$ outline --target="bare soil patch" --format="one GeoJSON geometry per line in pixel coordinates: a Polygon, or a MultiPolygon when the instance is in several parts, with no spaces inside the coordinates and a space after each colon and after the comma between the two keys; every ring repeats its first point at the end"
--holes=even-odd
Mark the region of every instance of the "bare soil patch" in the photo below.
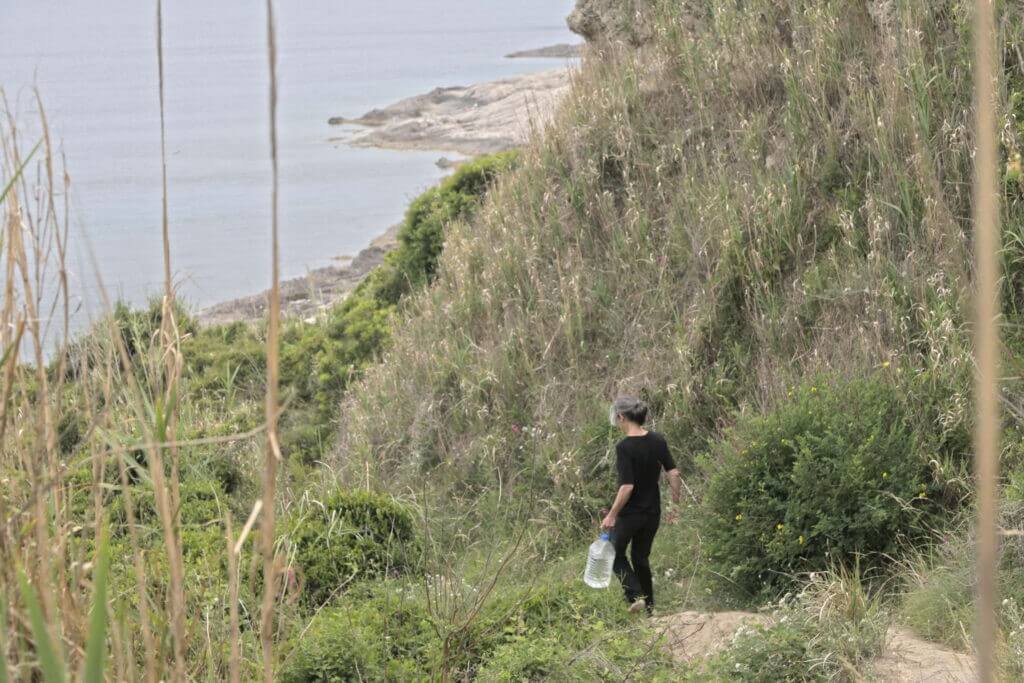
{"type": "MultiPolygon", "coordinates": [[[[970,655],[953,651],[941,645],[922,640],[904,628],[894,627],[889,630],[884,652],[873,662],[870,680],[886,683],[958,683],[976,680],[974,657],[970,655]]],[[[740,611],[709,613],[685,611],[653,619],[652,626],[664,634],[666,645],[675,661],[687,663],[705,658],[727,648],[743,626],[752,627],[771,624],[771,619],[766,615],[740,611]]]]}
{"type": "Polygon", "coordinates": [[[771,622],[767,616],[742,611],[707,613],[686,611],[654,619],[653,624],[654,628],[664,633],[667,644],[674,659],[683,663],[704,658],[728,647],[736,633],[745,625],[750,626],[765,625],[771,622]]]}
{"type": "Polygon", "coordinates": [[[974,657],[953,651],[940,645],[922,640],[905,629],[894,628],[890,630],[886,650],[874,663],[875,680],[886,683],[904,682],[919,683],[956,683],[976,680],[974,657]]]}

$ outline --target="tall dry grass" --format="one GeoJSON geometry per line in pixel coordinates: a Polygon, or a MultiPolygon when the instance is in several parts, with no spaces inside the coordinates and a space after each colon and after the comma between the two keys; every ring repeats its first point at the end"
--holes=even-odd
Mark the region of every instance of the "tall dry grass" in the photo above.
{"type": "MultiPolygon", "coordinates": [[[[52,141],[40,97],[35,112],[16,112],[6,101],[0,128],[0,194],[3,297],[0,307],[0,512],[0,618],[6,626],[0,646],[0,672],[4,679],[82,680],[187,680],[225,676],[237,681],[262,668],[268,681],[273,677],[275,594],[274,522],[276,463],[280,458],[275,429],[278,411],[276,362],[279,326],[276,151],[274,144],[274,185],[271,189],[273,245],[266,424],[247,433],[195,439],[181,439],[181,412],[189,397],[181,379],[183,360],[170,252],[173,231],[167,186],[162,2],[156,2],[156,40],[161,134],[163,286],[158,329],[141,349],[130,343],[103,293],[106,315],[88,335],[74,341],[68,338],[70,307],[67,255],[70,236],[68,194],[70,178],[52,141]],[[225,596],[230,646],[225,654],[195,610],[186,576],[181,519],[180,448],[249,439],[265,431],[268,444],[264,493],[237,538],[225,513],[225,596]],[[240,561],[252,530],[258,529],[265,556],[262,618],[263,663],[245,660],[239,617],[240,561]],[[116,564],[129,574],[113,584],[121,591],[130,583],[130,594],[109,591],[110,504],[116,502],[125,517],[119,546],[131,554],[116,564]],[[139,518],[138,479],[143,477],[153,498],[160,543],[155,549],[147,539],[155,531],[139,518]],[[154,554],[166,562],[164,576],[154,554]]],[[[272,3],[266,3],[272,111],[276,105],[272,3]]],[[[259,574],[248,567],[249,582],[259,574]]]]}
{"type": "MultiPolygon", "coordinates": [[[[392,352],[350,397],[337,463],[341,478],[354,486],[424,491],[449,503],[453,522],[435,542],[450,554],[501,530],[531,524],[530,557],[548,557],[594,506],[611,441],[602,405],[615,391],[643,390],[685,458],[699,453],[738,412],[757,410],[780,400],[789,386],[819,371],[852,376],[884,365],[935,380],[935,430],[952,433],[969,419],[969,390],[957,378],[971,369],[968,294],[972,285],[970,66],[962,37],[969,18],[958,3],[818,3],[753,1],[742,6],[658,3],[653,42],[639,52],[609,45],[594,49],[561,116],[525,154],[521,169],[501,181],[474,224],[452,226],[436,284],[405,307],[392,352]]],[[[272,270],[264,423],[250,432],[198,439],[180,437],[187,401],[170,258],[172,227],[165,181],[163,199],[164,294],[152,346],[131,349],[114,321],[72,352],[66,334],[68,313],[66,180],[41,115],[38,133],[27,137],[9,114],[3,126],[0,341],[0,508],[0,636],[0,668],[15,678],[43,675],[48,681],[96,670],[98,648],[109,656],[108,679],[183,679],[273,677],[281,617],[275,536],[280,450],[277,434],[279,314],[274,4],[267,0],[267,15],[273,184],[271,191],[272,270]],[[225,513],[224,581],[219,611],[198,605],[183,559],[180,448],[263,437],[262,491],[237,538],[225,513]],[[103,566],[107,508],[115,498],[122,504],[131,595],[106,593],[103,566]],[[63,452],[61,438],[73,413],[82,417],[83,445],[63,452]],[[143,520],[148,504],[132,481],[142,475],[152,484],[155,529],[143,520]],[[245,590],[259,594],[259,619],[239,613],[245,590]],[[69,399],[69,371],[83,387],[69,399]],[[47,328],[56,311],[64,330],[47,328]],[[245,555],[252,534],[260,551],[245,555]]],[[[442,641],[456,641],[483,604],[440,583],[427,585],[442,641]]],[[[1010,6],[997,43],[1004,65],[1020,38],[1019,11],[1010,6]]],[[[163,106],[162,6],[158,4],[157,53],[163,106]]],[[[940,452],[935,467],[950,480],[963,474],[940,452]]],[[[1022,144],[1010,126],[1002,134],[1008,149],[1022,144]]],[[[484,563],[504,576],[505,554],[484,563]]]]}

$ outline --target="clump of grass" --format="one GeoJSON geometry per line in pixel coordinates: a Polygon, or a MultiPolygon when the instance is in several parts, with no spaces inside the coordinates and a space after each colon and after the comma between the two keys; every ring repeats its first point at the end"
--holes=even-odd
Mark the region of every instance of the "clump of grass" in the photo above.
{"type": "MultiPolygon", "coordinates": [[[[902,597],[899,616],[901,621],[922,637],[960,651],[971,652],[974,648],[976,619],[975,602],[977,582],[975,562],[976,555],[971,520],[965,515],[964,519],[943,531],[937,543],[928,550],[910,554],[904,562],[902,597]]],[[[1022,501],[1011,492],[1002,511],[1000,526],[1010,532],[1002,536],[998,569],[1001,603],[997,609],[999,631],[996,642],[1004,678],[1014,680],[1023,674],[1020,656],[1024,623],[1020,606],[1024,604],[1024,575],[1021,571],[1021,541],[1016,534],[1024,518],[1022,501]]]]}
{"type": "Polygon", "coordinates": [[[870,669],[872,660],[882,649],[891,617],[883,607],[884,594],[867,592],[858,569],[814,573],[798,594],[784,597],[772,614],[772,622],[767,626],[744,627],[734,637],[730,646],[699,667],[700,676],[710,676],[710,680],[758,681],[763,680],[796,681],[861,681],[870,669]]]}

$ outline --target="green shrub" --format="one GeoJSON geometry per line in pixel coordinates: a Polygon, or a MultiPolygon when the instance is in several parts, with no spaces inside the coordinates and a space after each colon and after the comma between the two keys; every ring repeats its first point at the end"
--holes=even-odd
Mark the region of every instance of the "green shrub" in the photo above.
{"type": "Polygon", "coordinates": [[[235,322],[230,324],[208,327],[197,331],[182,342],[182,352],[185,359],[184,374],[190,380],[189,387],[192,392],[201,396],[208,395],[222,400],[232,396],[254,399],[263,394],[265,370],[265,342],[253,327],[243,322],[235,322]]]}
{"type": "Polygon", "coordinates": [[[712,472],[704,501],[704,543],[713,569],[724,578],[722,589],[744,598],[774,594],[790,586],[798,573],[823,570],[831,563],[846,563],[858,556],[865,571],[880,563],[906,540],[922,540],[939,506],[933,499],[938,490],[931,478],[927,459],[916,452],[916,438],[894,386],[877,378],[837,386],[809,385],[791,392],[791,399],[767,415],[742,419],[715,454],[718,467],[712,472]]]}
{"type": "Polygon", "coordinates": [[[478,673],[476,680],[488,683],[512,683],[557,680],[572,680],[576,678],[570,664],[573,650],[565,645],[561,634],[554,633],[541,637],[519,638],[498,647],[488,659],[486,664],[478,673]]]}
{"type": "Polygon", "coordinates": [[[344,606],[327,608],[317,615],[309,629],[299,640],[281,672],[280,679],[283,683],[301,683],[355,681],[413,681],[428,680],[438,661],[438,641],[423,603],[406,590],[382,592],[347,602],[344,606]]]}
{"type": "Polygon", "coordinates": [[[338,590],[355,580],[403,573],[413,568],[418,560],[413,516],[410,510],[389,496],[362,491],[335,493],[322,502],[307,505],[285,526],[286,540],[303,580],[302,600],[307,606],[318,607],[328,602],[338,590]]]}
{"type": "Polygon", "coordinates": [[[591,639],[587,643],[568,636],[564,630],[553,627],[541,635],[515,638],[500,646],[487,658],[483,667],[477,671],[475,679],[486,683],[516,683],[530,681],[680,680],[676,667],[657,645],[658,633],[640,625],[632,627],[610,626],[600,622],[584,632],[591,639]]]}
{"type": "Polygon", "coordinates": [[[390,338],[392,318],[397,305],[406,294],[425,285],[432,278],[443,245],[444,227],[454,220],[467,220],[479,204],[494,178],[514,161],[515,153],[503,153],[479,158],[464,165],[438,186],[423,193],[412,202],[397,236],[398,246],[343,300],[331,308],[321,323],[287,325],[282,337],[281,360],[281,382],[302,403],[311,404],[314,410],[313,421],[294,428],[296,433],[289,435],[287,425],[283,440],[298,450],[306,462],[322,459],[333,432],[330,425],[346,387],[370,363],[375,361],[385,349],[390,338]]]}
{"type": "MultiPolygon", "coordinates": [[[[137,354],[146,350],[156,341],[161,328],[163,317],[162,299],[156,298],[151,300],[147,308],[139,310],[130,308],[125,302],[119,301],[114,305],[113,317],[114,323],[119,331],[129,357],[133,357],[137,354]]],[[[173,317],[180,335],[185,336],[195,333],[197,329],[195,321],[188,314],[180,302],[175,301],[173,307],[173,317]]]]}
{"type": "Polygon", "coordinates": [[[443,246],[445,226],[453,220],[466,220],[476,207],[496,176],[513,165],[517,157],[517,152],[505,152],[479,158],[459,167],[454,174],[435,187],[418,196],[410,205],[398,236],[400,247],[395,253],[394,262],[399,272],[407,276],[409,288],[418,287],[432,279],[443,246]]]}
{"type": "Polygon", "coordinates": [[[725,680],[755,683],[762,681],[803,683],[828,680],[822,671],[810,667],[811,652],[810,644],[815,634],[811,624],[804,620],[789,620],[766,626],[759,626],[740,631],[729,648],[709,661],[706,672],[712,676],[711,680],[725,680]]]}

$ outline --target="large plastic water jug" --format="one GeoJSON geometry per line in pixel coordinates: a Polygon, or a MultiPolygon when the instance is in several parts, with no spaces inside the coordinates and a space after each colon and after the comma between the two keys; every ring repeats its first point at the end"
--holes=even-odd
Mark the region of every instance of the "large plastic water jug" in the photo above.
{"type": "Polygon", "coordinates": [[[610,584],[615,556],[615,550],[613,545],[610,541],[608,533],[601,533],[600,537],[590,545],[584,576],[584,580],[587,585],[594,588],[607,588],[610,584]]]}

